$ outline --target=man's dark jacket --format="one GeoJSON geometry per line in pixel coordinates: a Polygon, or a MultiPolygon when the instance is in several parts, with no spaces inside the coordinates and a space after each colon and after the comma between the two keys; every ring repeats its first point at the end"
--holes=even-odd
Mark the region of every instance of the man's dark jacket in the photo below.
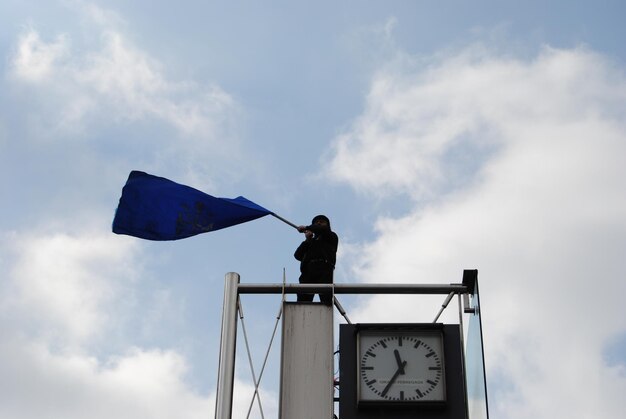
{"type": "Polygon", "coordinates": [[[300,267],[301,274],[300,279],[300,283],[332,283],[338,245],[338,235],[332,231],[329,226],[312,225],[305,228],[314,233],[314,237],[310,239],[303,241],[294,253],[294,257],[301,262],[300,267]]]}

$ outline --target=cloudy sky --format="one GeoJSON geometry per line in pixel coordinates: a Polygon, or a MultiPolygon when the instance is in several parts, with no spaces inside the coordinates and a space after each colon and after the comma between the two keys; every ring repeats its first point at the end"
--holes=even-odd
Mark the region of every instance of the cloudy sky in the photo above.
{"type": "MultiPolygon", "coordinates": [[[[3,198],[0,232],[0,417],[13,419],[152,418],[205,418],[213,416],[224,274],[235,270],[248,283],[297,281],[298,265],[291,255],[302,238],[293,228],[271,217],[177,242],[157,243],[111,234],[111,223],[121,189],[131,169],[141,170],[184,183],[216,196],[244,196],[300,225],[319,213],[328,214],[341,241],[335,282],[459,283],[463,269],[479,269],[491,418],[622,418],[626,409],[626,320],[621,306],[626,290],[626,93],[625,6],[619,1],[516,2],[508,1],[363,1],[271,2],[157,1],[4,0],[0,6],[0,188],[3,198]]],[[[343,297],[351,321],[432,321],[440,300],[416,305],[415,297],[343,297]]],[[[278,296],[243,296],[245,319],[258,375],[280,304],[278,296]]],[[[245,418],[251,395],[251,378],[240,333],[237,367],[236,417],[245,418]]],[[[277,342],[260,390],[266,418],[277,416],[277,342]]]]}

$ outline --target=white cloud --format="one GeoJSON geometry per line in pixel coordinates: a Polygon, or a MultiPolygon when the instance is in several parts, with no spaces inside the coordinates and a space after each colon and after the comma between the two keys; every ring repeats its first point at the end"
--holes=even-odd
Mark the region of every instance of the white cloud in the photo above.
{"type": "MultiPolygon", "coordinates": [[[[149,336],[160,333],[160,328],[171,323],[180,303],[167,289],[157,289],[150,292],[153,296],[148,307],[140,307],[136,300],[137,287],[145,286],[140,243],[130,238],[90,231],[77,234],[49,232],[5,233],[0,242],[0,328],[4,331],[0,345],[0,416],[19,419],[64,417],[68,419],[97,418],[204,418],[213,414],[215,394],[201,394],[188,382],[189,374],[212,376],[216,371],[190,371],[187,361],[179,351],[171,349],[137,347],[127,341],[115,342],[128,328],[129,316],[137,317],[136,331],[149,336]]],[[[246,418],[254,388],[247,379],[236,378],[233,405],[233,418],[246,418]]],[[[277,396],[265,382],[260,388],[265,417],[277,416],[277,396]]],[[[259,408],[255,401],[249,418],[261,418],[259,408]]]]}
{"type": "MultiPolygon", "coordinates": [[[[134,419],[138,418],[163,419],[179,418],[190,419],[211,417],[215,410],[215,393],[203,395],[188,386],[185,378],[190,368],[180,354],[170,350],[130,348],[126,353],[103,360],[80,353],[53,353],[44,345],[33,342],[3,339],[0,343],[0,356],[12,362],[0,362],[0,390],[0,417],[20,419],[42,419],[63,417],[67,419],[106,418],[134,419]]],[[[233,405],[233,419],[246,419],[254,389],[250,383],[236,378],[233,405]]],[[[264,417],[276,417],[277,407],[276,394],[261,389],[264,417]]],[[[255,401],[249,417],[255,419],[262,417],[255,401]]]]}
{"type": "Polygon", "coordinates": [[[60,118],[59,127],[69,129],[84,122],[85,118],[98,116],[105,111],[108,117],[118,120],[136,120],[152,118],[166,122],[185,135],[200,135],[210,139],[216,132],[217,128],[237,106],[229,95],[217,86],[202,87],[190,82],[173,82],[166,79],[158,62],[131,44],[123,34],[111,28],[104,28],[101,33],[101,45],[84,53],[77,53],[70,50],[70,35],[63,35],[51,42],[45,42],[34,28],[29,28],[20,37],[12,63],[12,76],[25,83],[39,82],[37,88],[42,89],[41,83],[46,82],[48,91],[59,97],[63,105],[53,117],[60,118]]]}
{"type": "MultiPolygon", "coordinates": [[[[622,366],[608,366],[602,357],[606,344],[626,330],[626,321],[620,308],[626,285],[622,279],[626,267],[622,253],[626,245],[626,198],[624,191],[626,143],[625,82],[621,70],[613,68],[606,58],[585,49],[566,50],[544,49],[534,60],[523,61],[472,47],[455,55],[438,57],[431,66],[421,69],[405,57],[375,76],[364,113],[336,142],[336,154],[328,167],[331,177],[373,195],[393,197],[399,192],[411,196],[417,204],[405,217],[380,219],[377,224],[378,239],[365,246],[355,272],[364,282],[458,282],[463,268],[478,268],[481,285],[492,416],[515,418],[590,417],[617,418],[623,416],[626,384],[622,366]]],[[[418,308],[413,304],[391,304],[388,296],[369,299],[350,318],[355,321],[405,318],[430,322],[439,307],[435,304],[418,308]]]]}
{"type": "Polygon", "coordinates": [[[82,89],[91,90],[100,98],[106,100],[126,118],[135,119],[146,117],[155,117],[171,124],[185,134],[213,133],[214,119],[222,117],[221,113],[227,111],[234,106],[234,102],[226,93],[216,86],[211,87],[200,94],[195,93],[199,88],[192,83],[177,83],[166,80],[156,61],[135,48],[118,32],[108,31],[102,34],[103,49],[85,57],[85,65],[75,70],[76,79],[82,89]],[[191,95],[192,99],[184,98],[191,95]]]}
{"type": "MultiPolygon", "coordinates": [[[[176,80],[168,74],[159,60],[135,44],[124,29],[123,19],[115,13],[88,3],[79,1],[67,3],[84,22],[83,32],[70,32],[50,38],[31,25],[19,36],[9,63],[8,81],[16,106],[24,106],[22,117],[28,120],[26,137],[21,141],[50,142],[67,142],[86,139],[100,142],[102,146],[117,150],[118,160],[123,156],[136,162],[140,160],[146,170],[161,171],[175,169],[181,181],[201,180],[201,185],[206,186],[216,174],[227,173],[232,177],[243,176],[240,170],[232,169],[248,157],[239,145],[241,108],[231,95],[215,83],[200,84],[192,80],[176,80]],[[105,137],[93,137],[93,132],[116,133],[105,137]]],[[[241,168],[253,164],[251,160],[241,168]]]]}
{"type": "Polygon", "coordinates": [[[44,346],[33,343],[4,339],[0,346],[0,356],[12,362],[0,362],[0,370],[4,383],[0,397],[0,416],[9,418],[56,418],[81,419],[86,417],[95,418],[168,418],[176,417],[190,419],[207,417],[211,403],[208,397],[199,395],[185,385],[184,378],[187,368],[184,360],[173,351],[131,349],[127,354],[102,362],[95,358],[75,353],[69,354],[53,354],[44,346]]]}
{"type": "Polygon", "coordinates": [[[69,39],[64,35],[59,35],[56,40],[48,43],[42,41],[38,33],[30,27],[20,38],[12,63],[12,71],[16,77],[28,82],[40,82],[47,81],[52,77],[60,61],[67,55],[69,47],[69,39]]]}
{"type": "Polygon", "coordinates": [[[30,325],[36,329],[36,335],[44,336],[63,345],[82,345],[112,326],[111,306],[125,302],[122,297],[136,279],[142,267],[133,257],[138,250],[136,242],[122,240],[110,234],[96,234],[84,233],[80,237],[61,233],[53,233],[40,235],[11,233],[4,236],[3,247],[12,259],[5,261],[4,283],[1,301],[5,316],[10,312],[30,321],[30,325]]]}
{"type": "MultiPolygon", "coordinates": [[[[0,244],[0,279],[0,328],[4,331],[0,349],[0,417],[25,419],[34,418],[143,418],[201,418],[212,412],[213,398],[199,393],[187,383],[189,370],[185,359],[176,351],[169,349],[147,349],[114,342],[127,326],[129,313],[139,317],[143,314],[133,297],[142,268],[138,241],[105,233],[84,232],[80,234],[22,232],[5,234],[0,244]],[[110,353],[109,346],[120,348],[121,354],[110,353]]],[[[170,309],[169,297],[165,295],[166,303],[149,309],[148,326],[160,317],[158,309],[170,309]]],[[[156,290],[157,300],[164,291],[156,290]]]]}
{"type": "MultiPolygon", "coordinates": [[[[527,63],[510,58],[494,56],[482,48],[473,47],[452,57],[433,58],[437,63],[418,70],[418,65],[405,55],[398,54],[398,58],[376,75],[367,98],[366,109],[354,122],[350,130],[339,136],[334,145],[333,159],[326,169],[331,178],[348,182],[358,190],[379,194],[402,192],[416,198],[432,196],[440,191],[466,183],[477,163],[475,159],[485,159],[485,151],[495,152],[499,147],[528,138],[545,123],[552,124],[557,121],[575,129],[573,118],[591,117],[598,108],[611,109],[611,105],[618,106],[624,89],[613,89],[603,82],[611,71],[601,56],[583,50],[563,51],[546,48],[533,62],[527,63]],[[584,114],[575,104],[586,103],[584,114]]],[[[550,131],[542,130],[545,135],[550,135],[550,131]]]]}

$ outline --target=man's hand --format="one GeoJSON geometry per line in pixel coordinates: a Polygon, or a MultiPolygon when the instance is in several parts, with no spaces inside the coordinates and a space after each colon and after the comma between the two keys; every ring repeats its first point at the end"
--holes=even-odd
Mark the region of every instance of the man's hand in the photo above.
{"type": "Polygon", "coordinates": [[[300,233],[304,233],[305,235],[306,240],[310,240],[313,238],[314,234],[314,233],[309,230],[307,230],[306,226],[298,226],[297,229],[300,233]]]}

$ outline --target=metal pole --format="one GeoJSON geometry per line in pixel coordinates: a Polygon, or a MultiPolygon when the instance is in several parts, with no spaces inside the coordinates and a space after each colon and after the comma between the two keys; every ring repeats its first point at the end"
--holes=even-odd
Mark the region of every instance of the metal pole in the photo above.
{"type": "Polygon", "coordinates": [[[269,214],[289,225],[297,229],[298,227],[298,226],[282,217],[274,213],[269,214]]]}
{"type": "Polygon", "coordinates": [[[215,419],[230,419],[232,415],[232,409],[234,378],[235,357],[237,326],[237,314],[238,286],[240,279],[239,273],[230,272],[225,275],[224,302],[222,320],[221,338],[216,401],[215,419]]]}
{"type": "Polygon", "coordinates": [[[337,307],[337,308],[340,313],[346,320],[348,324],[352,324],[345,311],[341,304],[339,302],[336,296],[333,297],[335,307],[337,307]]]}
{"type": "Polygon", "coordinates": [[[450,301],[454,295],[455,294],[454,292],[450,292],[450,293],[442,305],[441,308],[433,321],[433,323],[436,323],[442,313],[447,307],[450,301]]]}
{"type": "Polygon", "coordinates": [[[412,294],[442,294],[447,295],[453,292],[458,294],[467,293],[468,288],[462,284],[344,284],[297,284],[293,283],[289,284],[256,284],[246,283],[239,285],[238,290],[239,294],[291,294],[302,292],[319,294],[320,293],[332,295],[334,290],[334,294],[412,294]]]}

